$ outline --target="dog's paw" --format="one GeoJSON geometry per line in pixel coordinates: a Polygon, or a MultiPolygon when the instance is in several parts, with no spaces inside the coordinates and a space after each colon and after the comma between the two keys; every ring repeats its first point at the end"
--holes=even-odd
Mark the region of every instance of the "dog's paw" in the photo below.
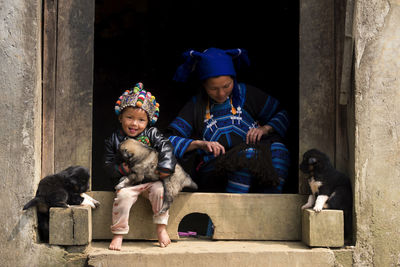
{"type": "Polygon", "coordinates": [[[162,208],[158,213],[157,215],[160,215],[165,213],[168,209],[169,208],[162,208]]]}
{"type": "MultiPolygon", "coordinates": [[[[123,188],[128,186],[129,185],[131,180],[126,176],[122,176],[124,177],[121,177],[118,184],[114,187],[116,189],[114,190],[119,190],[123,188]]],[[[130,176],[133,175],[135,174],[130,174],[130,176]]]]}
{"type": "Polygon", "coordinates": [[[312,194],[310,194],[307,201],[301,208],[303,210],[308,208],[312,208],[314,206],[315,202],[315,196],[312,194]]]}
{"type": "Polygon", "coordinates": [[[96,208],[96,205],[90,200],[85,198],[81,204],[83,206],[88,206],[94,209],[96,208]]]}
{"type": "Polygon", "coordinates": [[[94,199],[91,199],[91,203],[94,205],[89,205],[94,209],[100,206],[100,202],[94,199]]]}
{"type": "Polygon", "coordinates": [[[93,198],[93,202],[95,206],[95,207],[99,207],[101,203],[98,201],[94,199],[93,198]]]}
{"type": "Polygon", "coordinates": [[[317,205],[315,205],[313,209],[315,212],[321,212],[323,208],[321,206],[317,205]]]}
{"type": "Polygon", "coordinates": [[[308,204],[310,203],[308,203],[304,204],[301,208],[302,210],[307,209],[312,207],[313,206],[308,204]]]}
{"type": "Polygon", "coordinates": [[[164,202],[159,212],[158,211],[158,215],[162,214],[169,210],[170,206],[170,203],[165,201],[164,202]]]}
{"type": "Polygon", "coordinates": [[[116,189],[114,190],[119,190],[123,188],[123,185],[119,184],[117,184],[114,188],[116,189]]]}
{"type": "Polygon", "coordinates": [[[84,198],[81,204],[83,206],[89,206],[94,209],[99,206],[100,206],[100,202],[96,200],[90,196],[84,193],[83,193],[80,195],[84,198]]]}
{"type": "Polygon", "coordinates": [[[313,210],[316,212],[321,212],[325,204],[328,199],[328,196],[326,195],[319,195],[316,200],[313,210]]]}

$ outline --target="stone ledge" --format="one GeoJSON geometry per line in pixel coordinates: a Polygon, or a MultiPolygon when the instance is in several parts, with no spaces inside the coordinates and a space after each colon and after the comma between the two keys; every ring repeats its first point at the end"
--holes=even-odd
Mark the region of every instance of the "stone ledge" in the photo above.
{"type": "Polygon", "coordinates": [[[109,242],[93,242],[88,253],[88,266],[124,266],[128,262],[133,263],[138,266],[236,266],[263,266],[278,267],[297,266],[330,267],[337,266],[335,256],[332,250],[324,248],[310,248],[299,242],[256,241],[227,241],[182,240],[172,243],[166,248],[161,248],[154,242],[134,242],[124,241],[121,251],[112,251],[108,250],[109,242]]]}
{"type": "Polygon", "coordinates": [[[342,247],[344,244],[344,232],[343,211],[339,210],[323,210],[318,213],[311,209],[303,209],[302,224],[302,240],[306,245],[314,247],[342,247]]]}
{"type": "Polygon", "coordinates": [[[56,245],[86,245],[90,243],[92,239],[92,213],[90,207],[80,206],[72,206],[69,208],[50,208],[49,229],[49,244],[56,245]]]}
{"type": "MultiPolygon", "coordinates": [[[[301,240],[301,206],[306,202],[307,196],[295,194],[253,194],[201,193],[180,193],[175,199],[170,210],[169,224],[167,230],[171,239],[179,239],[178,232],[179,223],[187,215],[193,213],[200,213],[207,214],[211,219],[215,227],[213,239],[238,240],[301,240]]],[[[129,239],[156,240],[155,226],[152,221],[152,213],[149,201],[140,197],[131,210],[129,222],[130,232],[124,237],[125,241],[129,239]]],[[[111,219],[111,213],[114,196],[113,192],[94,191],[89,194],[100,202],[102,206],[92,211],[93,221],[93,239],[111,239],[113,235],[110,231],[111,219]]]]}

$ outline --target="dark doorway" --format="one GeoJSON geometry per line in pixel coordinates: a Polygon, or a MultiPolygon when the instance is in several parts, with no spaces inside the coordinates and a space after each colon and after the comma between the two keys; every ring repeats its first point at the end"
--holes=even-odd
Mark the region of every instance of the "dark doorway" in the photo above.
{"type": "Polygon", "coordinates": [[[178,229],[178,235],[181,237],[196,237],[207,238],[211,239],[214,233],[214,227],[213,223],[211,219],[207,214],[201,213],[191,213],[183,217],[183,218],[179,224],[178,229]]]}
{"type": "Polygon", "coordinates": [[[113,190],[114,183],[102,171],[102,160],[104,141],[118,125],[117,119],[114,113],[114,104],[123,91],[140,81],[156,96],[160,106],[160,117],[157,125],[161,130],[167,126],[194,92],[189,91],[185,85],[176,83],[172,79],[176,68],[182,63],[181,54],[188,49],[202,51],[210,46],[225,49],[240,47],[248,50],[251,66],[246,70],[238,71],[238,80],[256,86],[277,98],[285,105],[291,117],[291,126],[288,136],[288,145],[291,153],[292,163],[289,181],[285,188],[285,192],[296,193],[298,186],[298,102],[299,98],[298,85],[299,10],[298,1],[271,1],[266,4],[261,1],[249,1],[236,5],[229,1],[154,1],[150,0],[128,1],[96,0],[96,12],[94,49],[95,53],[93,111],[93,173],[92,190],[113,190]]]}

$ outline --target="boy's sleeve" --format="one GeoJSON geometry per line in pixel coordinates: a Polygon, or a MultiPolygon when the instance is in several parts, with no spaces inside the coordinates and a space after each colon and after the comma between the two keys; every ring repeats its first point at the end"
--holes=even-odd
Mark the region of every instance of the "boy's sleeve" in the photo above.
{"type": "Polygon", "coordinates": [[[129,175],[123,170],[122,163],[117,160],[118,159],[117,154],[118,152],[113,143],[113,138],[111,135],[111,137],[105,140],[104,153],[103,166],[106,173],[110,178],[117,180],[123,176],[129,175]]]}
{"type": "Polygon", "coordinates": [[[148,129],[147,135],[153,148],[159,153],[158,158],[158,164],[157,169],[165,172],[167,170],[171,173],[175,172],[175,168],[177,161],[173,153],[173,147],[171,143],[168,138],[164,137],[160,131],[156,127],[152,127],[148,129]]]}

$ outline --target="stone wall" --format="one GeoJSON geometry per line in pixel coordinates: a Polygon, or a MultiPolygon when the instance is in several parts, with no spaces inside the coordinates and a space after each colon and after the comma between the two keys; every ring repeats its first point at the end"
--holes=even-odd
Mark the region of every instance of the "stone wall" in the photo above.
{"type": "Polygon", "coordinates": [[[355,31],[355,45],[356,49],[355,68],[355,77],[356,87],[355,98],[356,104],[355,161],[355,206],[357,227],[356,240],[356,250],[354,256],[355,266],[397,266],[400,262],[400,234],[398,224],[400,220],[400,200],[399,187],[400,165],[400,25],[400,1],[368,0],[360,0],[356,2],[355,31]]]}
{"type": "Polygon", "coordinates": [[[62,266],[65,261],[66,254],[64,250],[57,247],[50,247],[36,243],[36,219],[34,209],[24,212],[22,210],[23,205],[33,197],[40,178],[41,152],[41,14],[41,0],[28,1],[22,0],[0,0],[0,85],[1,99],[0,112],[1,116],[0,125],[0,175],[1,179],[0,190],[0,201],[1,205],[0,214],[1,229],[0,234],[0,252],[1,266],[62,266]]]}

